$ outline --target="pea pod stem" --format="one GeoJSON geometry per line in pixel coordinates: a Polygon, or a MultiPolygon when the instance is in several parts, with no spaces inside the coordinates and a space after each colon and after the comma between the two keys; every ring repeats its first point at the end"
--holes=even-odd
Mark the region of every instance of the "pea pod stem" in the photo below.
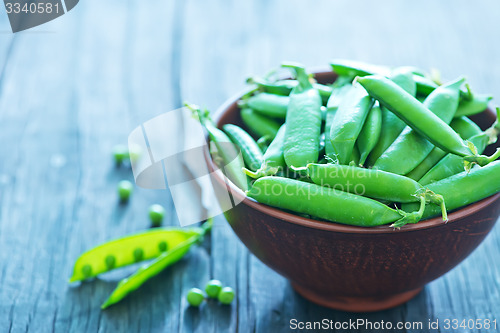
{"type": "MultiPolygon", "coordinates": [[[[418,211],[409,213],[406,219],[401,219],[391,224],[391,228],[392,227],[396,229],[399,229],[405,225],[411,223],[415,223],[419,222],[423,215],[425,211],[426,203],[425,196],[421,195],[423,196],[420,196],[420,207],[418,211]]],[[[445,222],[449,221],[448,220],[446,215],[446,219],[445,222]]]]}
{"type": "Polygon", "coordinates": [[[116,288],[105,302],[100,306],[103,310],[114,304],[120,301],[129,294],[143,285],[146,281],[155,276],[169,266],[180,260],[189,250],[191,246],[199,242],[207,232],[211,231],[212,221],[208,220],[199,230],[200,230],[196,235],[192,236],[172,249],[166,252],[151,262],[140,267],[136,272],[127,278],[121,280],[116,288]]]}

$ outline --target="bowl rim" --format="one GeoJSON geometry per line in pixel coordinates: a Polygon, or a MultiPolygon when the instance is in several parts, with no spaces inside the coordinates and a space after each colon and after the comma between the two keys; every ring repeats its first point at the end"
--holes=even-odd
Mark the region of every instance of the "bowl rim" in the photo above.
{"type": "MultiPolygon", "coordinates": [[[[441,217],[437,217],[421,221],[415,224],[408,224],[400,229],[392,228],[388,225],[369,227],[354,226],[331,221],[322,221],[299,216],[295,214],[287,212],[277,208],[260,203],[249,197],[229,179],[224,180],[219,173],[213,173],[215,179],[224,186],[229,186],[231,194],[237,197],[239,204],[244,204],[263,213],[286,222],[314,229],[322,230],[340,233],[369,234],[382,234],[398,232],[410,232],[419,230],[452,225],[454,221],[465,218],[479,211],[492,204],[500,198],[500,192],[455,211],[448,214],[448,218],[449,222],[444,223],[441,217]]],[[[254,89],[247,88],[242,90],[228,99],[217,109],[213,115],[214,121],[218,127],[223,115],[245,94],[254,89]]],[[[211,172],[217,170],[207,149],[204,155],[211,172]]],[[[319,70],[311,72],[315,75],[320,74],[334,73],[319,70]]],[[[484,112],[488,112],[495,115],[494,111],[488,107],[484,112]]]]}

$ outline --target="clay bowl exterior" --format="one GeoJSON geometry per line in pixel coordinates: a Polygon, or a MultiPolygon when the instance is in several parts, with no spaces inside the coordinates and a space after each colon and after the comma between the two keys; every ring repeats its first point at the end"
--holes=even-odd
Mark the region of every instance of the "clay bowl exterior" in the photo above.
{"type": "MultiPolygon", "coordinates": [[[[445,225],[440,218],[431,219],[412,225],[407,225],[398,231],[386,226],[370,228],[350,226],[305,218],[259,203],[245,196],[244,192],[229,183],[232,195],[239,204],[225,213],[225,217],[236,234],[251,252],[265,264],[289,280],[296,291],[310,301],[331,308],[354,312],[377,311],[397,306],[407,301],[420,292],[424,285],[448,272],[466,258],[484,239],[494,225],[500,214],[500,193],[449,214],[449,222],[445,225]]],[[[227,123],[242,125],[235,99],[225,104],[217,114],[217,124],[221,126],[227,123]]],[[[490,109],[473,118],[484,129],[494,121],[495,115],[490,109]]],[[[315,77],[322,83],[334,82],[335,76],[330,72],[320,72],[315,77]]],[[[221,177],[215,176],[216,192],[224,191],[226,185],[221,177]]],[[[209,168],[214,169],[211,159],[207,156],[209,168]]]]}

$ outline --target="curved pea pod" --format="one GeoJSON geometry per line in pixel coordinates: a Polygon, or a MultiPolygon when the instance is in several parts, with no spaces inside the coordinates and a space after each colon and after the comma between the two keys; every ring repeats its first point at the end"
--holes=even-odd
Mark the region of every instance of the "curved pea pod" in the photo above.
{"type": "Polygon", "coordinates": [[[360,153],[359,164],[364,165],[369,155],[379,140],[382,128],[382,111],[377,102],[372,108],[369,113],[357,141],[357,146],[360,153]]]}
{"type": "MultiPolygon", "coordinates": [[[[382,126],[383,130],[377,143],[368,158],[368,165],[373,166],[376,161],[395,140],[401,133],[406,126],[405,122],[403,121],[393,113],[381,105],[382,115],[382,126]]],[[[410,95],[415,96],[416,92],[416,84],[412,77],[412,75],[403,69],[397,69],[391,74],[390,79],[410,94],[410,95]]]]}
{"type": "MultiPolygon", "coordinates": [[[[469,172],[465,171],[426,186],[430,190],[440,193],[443,196],[449,211],[463,207],[488,197],[500,191],[500,161],[495,161],[483,167],[474,167],[469,172]]],[[[427,206],[422,218],[429,218],[439,214],[435,207],[427,206]]],[[[406,211],[411,211],[415,208],[415,204],[403,204],[402,209],[406,211]]]]}
{"type": "Polygon", "coordinates": [[[348,164],[350,160],[356,141],[361,131],[373,103],[372,99],[363,87],[357,85],[350,89],[341,101],[332,123],[330,131],[330,138],[334,153],[340,164],[348,164]]]}
{"type": "Polygon", "coordinates": [[[286,127],[283,125],[278,132],[276,136],[269,146],[263,156],[263,163],[257,171],[253,172],[247,169],[244,169],[244,172],[249,176],[256,179],[265,176],[269,176],[277,174],[280,170],[284,170],[286,167],[283,150],[284,146],[284,140],[286,127]]]}
{"type": "Polygon", "coordinates": [[[416,223],[420,218],[419,214],[399,212],[377,201],[361,196],[306,182],[280,177],[264,177],[257,180],[247,193],[248,196],[263,204],[292,211],[299,214],[306,214],[330,221],[344,224],[368,227],[377,226],[392,223],[416,223]]]}
{"type": "Polygon", "coordinates": [[[482,132],[481,128],[474,122],[470,119],[466,117],[460,117],[453,119],[453,120],[450,124],[450,125],[462,138],[467,139],[482,132]]]}
{"type": "Polygon", "coordinates": [[[151,262],[143,265],[132,275],[120,281],[115,289],[105,302],[100,307],[104,309],[120,301],[130,293],[137,289],[145,282],[158,274],[167,267],[179,261],[189,250],[193,245],[199,243],[205,234],[210,231],[212,224],[210,219],[199,228],[197,233],[176,245],[176,246],[165,252],[151,262]]]}
{"type": "Polygon", "coordinates": [[[210,139],[213,145],[211,143],[211,151],[214,145],[222,163],[223,167],[222,169],[225,175],[238,187],[244,190],[248,189],[248,181],[246,175],[241,171],[244,166],[244,163],[240,153],[235,145],[227,135],[221,130],[216,127],[211,118],[208,110],[201,111],[199,107],[195,105],[186,103],[185,106],[190,109],[207,131],[210,139]]]}
{"type": "Polygon", "coordinates": [[[290,101],[285,122],[286,126],[284,142],[284,157],[287,165],[291,168],[302,167],[310,163],[318,161],[319,153],[319,139],[321,131],[322,122],[321,107],[321,99],[317,90],[314,89],[304,68],[298,65],[292,64],[283,64],[282,66],[294,69],[299,83],[293,90],[290,96],[290,101]]]}
{"type": "Polygon", "coordinates": [[[276,118],[285,119],[290,98],[287,96],[285,96],[261,92],[239,102],[240,107],[244,108],[248,107],[266,116],[276,118]]]}
{"type": "Polygon", "coordinates": [[[133,264],[140,261],[156,258],[169,249],[173,248],[200,232],[199,228],[184,229],[176,228],[156,228],[156,229],[116,239],[105,243],[91,249],[82,254],[76,261],[73,269],[73,273],[69,281],[70,282],[80,281],[97,276],[111,270],[133,264]]]}
{"type": "Polygon", "coordinates": [[[318,185],[330,187],[339,190],[389,202],[405,203],[412,202],[420,202],[420,197],[424,197],[425,201],[440,206],[445,222],[447,219],[445,203],[440,195],[428,191],[420,184],[409,178],[379,170],[334,164],[309,164],[307,167],[307,173],[314,183],[318,185]]]}
{"type": "Polygon", "coordinates": [[[459,135],[448,125],[416,99],[391,81],[380,76],[357,77],[358,82],[375,98],[407,123],[411,127],[431,142],[436,146],[450,153],[463,157],[466,162],[472,163],[476,163],[483,166],[493,161],[500,156],[500,150],[490,157],[486,156],[480,156],[475,153],[475,149],[461,139],[459,135]]]}
{"type": "Polygon", "coordinates": [[[254,171],[258,169],[261,166],[263,157],[262,152],[259,146],[248,133],[238,126],[231,124],[227,124],[222,127],[233,143],[234,143],[239,147],[246,165],[249,168],[254,171]]]}
{"type": "Polygon", "coordinates": [[[241,117],[244,124],[248,129],[251,133],[257,137],[267,137],[272,140],[276,135],[281,125],[280,123],[272,119],[262,115],[255,111],[249,108],[245,108],[241,110],[241,117]]]}
{"type": "Polygon", "coordinates": [[[488,95],[474,94],[471,100],[462,99],[458,107],[455,117],[468,116],[480,113],[484,111],[488,106],[488,104],[493,97],[488,95]]]}
{"type": "MultiPolygon", "coordinates": [[[[334,71],[339,75],[361,76],[376,75],[382,75],[387,77],[391,77],[391,69],[385,66],[374,65],[362,62],[349,60],[337,60],[330,61],[330,64],[334,71]]],[[[422,75],[422,71],[414,68],[410,68],[406,66],[394,69],[397,71],[410,73],[416,85],[416,94],[427,96],[438,86],[435,82],[422,75]]]]}
{"type": "MultiPolygon", "coordinates": [[[[434,147],[430,154],[413,170],[409,173],[406,176],[415,180],[418,181],[432,168],[442,159],[448,154],[438,147],[434,147]]],[[[451,122],[450,126],[460,135],[462,139],[468,139],[474,136],[474,135],[481,134],[482,130],[473,122],[469,119],[465,117],[459,117],[461,118],[456,118],[451,122]]],[[[482,151],[481,149],[478,150],[482,151]]]]}
{"type": "MultiPolygon", "coordinates": [[[[444,157],[423,176],[419,181],[422,185],[426,185],[440,180],[451,176],[455,174],[459,173],[464,170],[464,166],[463,159],[455,154],[449,154],[444,157]]],[[[490,139],[489,133],[481,133],[470,138],[469,141],[478,149],[478,153],[481,154],[486,147],[490,139]]]]}
{"type": "MultiPolygon", "coordinates": [[[[279,95],[288,96],[291,92],[299,83],[295,80],[281,80],[273,82],[265,79],[255,77],[247,79],[247,83],[256,84],[261,90],[265,92],[279,95]]],[[[327,85],[317,83],[313,83],[313,88],[317,89],[322,99],[323,103],[327,102],[332,92],[332,88],[327,85]]]]}
{"type": "MultiPolygon", "coordinates": [[[[424,160],[435,146],[417,131],[408,126],[377,160],[372,167],[401,175],[407,174],[418,166],[424,160]]],[[[424,101],[423,106],[432,112],[439,120],[447,125],[453,118],[458,106],[460,88],[463,84],[465,80],[462,78],[446,85],[443,85],[434,90],[424,101]]],[[[450,130],[454,133],[451,127],[450,130]]]]}

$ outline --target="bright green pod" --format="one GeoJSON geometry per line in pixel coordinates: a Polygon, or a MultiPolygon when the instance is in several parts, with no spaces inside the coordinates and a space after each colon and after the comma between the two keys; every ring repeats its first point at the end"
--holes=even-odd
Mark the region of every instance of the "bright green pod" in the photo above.
{"type": "MultiPolygon", "coordinates": [[[[379,140],[369,156],[367,166],[373,166],[376,161],[395,140],[401,133],[406,126],[405,122],[403,121],[392,112],[381,106],[382,114],[382,131],[379,140]]],[[[401,87],[411,95],[416,96],[416,85],[411,74],[404,69],[395,69],[390,77],[391,80],[401,87]]]]}
{"type": "Polygon", "coordinates": [[[261,166],[263,159],[262,152],[260,148],[253,138],[245,131],[237,125],[227,124],[222,127],[233,143],[234,143],[239,147],[245,163],[250,170],[255,171],[261,166]]]}
{"type": "MultiPolygon", "coordinates": [[[[255,77],[247,79],[247,83],[256,84],[261,90],[265,92],[279,95],[288,96],[291,92],[298,84],[298,80],[281,80],[273,82],[265,79],[255,77]]],[[[313,87],[318,90],[319,93],[324,104],[327,102],[332,92],[332,88],[327,85],[317,83],[313,83],[313,87]]]]}
{"type": "Polygon", "coordinates": [[[486,164],[490,162],[490,159],[483,160],[474,155],[469,147],[452,128],[416,99],[393,82],[386,78],[381,76],[368,76],[364,77],[358,77],[357,80],[368,92],[372,96],[403,120],[416,131],[426,138],[436,146],[450,153],[471,159],[470,162],[477,161],[486,164]]]}
{"type": "Polygon", "coordinates": [[[276,136],[267,149],[263,156],[263,163],[257,171],[253,172],[244,168],[244,172],[249,176],[256,179],[261,177],[275,175],[281,170],[283,170],[287,167],[284,158],[284,144],[285,132],[286,128],[284,124],[278,132],[276,136]]]}
{"type": "Polygon", "coordinates": [[[331,143],[330,132],[333,122],[335,115],[342,100],[353,87],[350,81],[352,81],[341,77],[339,77],[333,86],[333,91],[327,103],[327,111],[325,123],[325,155],[331,158],[334,158],[334,152],[333,147],[331,143]]]}
{"type": "Polygon", "coordinates": [[[341,101],[332,123],[330,131],[330,140],[333,148],[334,154],[340,164],[348,164],[350,160],[357,139],[361,131],[370,110],[373,104],[373,100],[364,89],[359,84],[350,89],[341,101]]]}
{"type": "Polygon", "coordinates": [[[208,110],[201,111],[201,110],[198,106],[186,103],[185,106],[190,109],[207,131],[211,143],[211,149],[213,146],[216,150],[217,154],[221,158],[225,175],[227,177],[239,188],[245,190],[248,188],[248,181],[246,175],[241,171],[244,166],[244,162],[242,158],[240,158],[240,153],[235,145],[227,135],[215,125],[209,114],[208,110]]]}
{"type": "Polygon", "coordinates": [[[264,177],[257,180],[247,193],[248,196],[263,204],[292,211],[299,214],[307,214],[319,218],[334,222],[351,225],[369,227],[394,223],[402,220],[406,223],[414,223],[420,219],[412,214],[403,214],[375,200],[361,196],[310,183],[282,177],[264,177]]]}
{"type": "MultiPolygon", "coordinates": [[[[434,147],[434,145],[418,132],[408,126],[379,158],[372,167],[401,175],[405,175],[414,169],[424,160],[434,147]]],[[[443,122],[446,124],[450,123],[457,109],[459,101],[459,91],[465,80],[460,79],[445,85],[443,85],[434,90],[424,101],[423,106],[429,110],[443,122]]]]}
{"type": "Polygon", "coordinates": [[[487,109],[490,100],[494,97],[487,95],[474,94],[471,100],[462,99],[460,103],[457,110],[455,117],[469,116],[480,113],[487,109]]]}
{"type": "Polygon", "coordinates": [[[382,110],[377,102],[372,108],[369,113],[357,140],[357,147],[359,150],[360,156],[359,161],[359,165],[364,165],[369,155],[379,141],[380,136],[382,128],[382,110]]]}
{"type": "MultiPolygon", "coordinates": [[[[422,185],[426,185],[440,180],[451,176],[455,174],[459,173],[464,170],[464,166],[463,159],[459,156],[452,154],[448,154],[443,158],[420,179],[419,181],[422,185]]],[[[477,149],[479,154],[483,152],[487,145],[490,139],[489,133],[481,133],[470,138],[469,141],[474,144],[477,149]]]]}
{"type": "Polygon", "coordinates": [[[284,157],[287,165],[291,168],[296,168],[303,167],[309,163],[317,162],[319,155],[319,139],[321,131],[322,122],[321,109],[322,104],[318,91],[314,89],[304,68],[298,65],[292,64],[283,64],[282,66],[294,69],[299,83],[292,91],[285,122],[286,126],[284,144],[284,157]]]}
{"type": "Polygon", "coordinates": [[[144,232],[112,240],[91,249],[81,254],[74,264],[73,273],[69,281],[72,282],[84,280],[107,272],[113,269],[122,267],[133,264],[139,261],[147,260],[155,258],[161,255],[159,248],[159,243],[165,243],[167,248],[173,248],[193,236],[200,232],[199,228],[184,229],[178,228],[156,228],[144,232]],[[141,249],[141,256],[138,261],[134,249],[141,249]]]}
{"type": "MultiPolygon", "coordinates": [[[[495,161],[483,167],[474,167],[469,172],[465,171],[447,178],[443,179],[431,184],[425,185],[428,189],[443,196],[449,211],[461,208],[465,206],[486,198],[500,191],[500,161],[495,161]]],[[[429,218],[440,214],[434,206],[427,206],[424,213],[423,218],[429,218]]],[[[416,204],[402,204],[402,209],[406,211],[412,211],[416,208],[416,204]]]]}
{"type": "Polygon", "coordinates": [[[115,289],[105,302],[101,306],[102,310],[110,306],[119,302],[129,294],[137,289],[147,281],[161,272],[167,267],[172,265],[179,261],[189,250],[193,245],[199,243],[203,238],[205,234],[211,230],[212,225],[212,221],[208,220],[199,228],[197,228],[197,233],[179,243],[175,246],[164,252],[152,261],[140,267],[135,273],[120,281],[115,289]]]}
{"type": "Polygon", "coordinates": [[[473,136],[481,133],[482,131],[481,129],[477,124],[467,117],[460,117],[453,119],[453,120],[450,124],[450,125],[463,139],[467,139],[473,136]]]}
{"type": "Polygon", "coordinates": [[[241,111],[241,117],[244,124],[248,129],[250,133],[259,138],[262,137],[268,137],[269,140],[272,140],[276,135],[281,125],[281,124],[273,119],[267,117],[262,115],[255,111],[249,108],[243,108],[241,111]]]}
{"type": "Polygon", "coordinates": [[[264,115],[269,117],[285,119],[290,99],[288,96],[284,96],[262,92],[263,93],[258,93],[252,96],[247,99],[239,102],[241,107],[249,107],[254,110],[264,115]]]}
{"type": "MultiPolygon", "coordinates": [[[[430,154],[413,170],[409,173],[406,176],[415,180],[418,181],[431,169],[442,159],[448,154],[438,147],[434,147],[430,154]]],[[[460,135],[462,139],[468,139],[474,136],[474,135],[481,134],[482,130],[476,124],[466,117],[462,117],[458,118],[455,118],[449,125],[460,135]]]]}

